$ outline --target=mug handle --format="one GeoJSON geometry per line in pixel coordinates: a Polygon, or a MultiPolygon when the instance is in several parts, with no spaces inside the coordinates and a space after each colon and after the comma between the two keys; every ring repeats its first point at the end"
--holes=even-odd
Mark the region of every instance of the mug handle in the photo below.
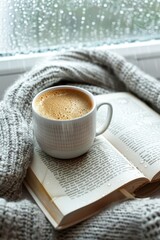
{"type": "Polygon", "coordinates": [[[104,124],[98,131],[96,129],[96,136],[97,136],[103,133],[108,127],[110,123],[112,118],[113,110],[112,105],[109,103],[98,103],[97,106],[97,112],[99,108],[103,105],[108,105],[108,109],[107,118],[104,124]]]}

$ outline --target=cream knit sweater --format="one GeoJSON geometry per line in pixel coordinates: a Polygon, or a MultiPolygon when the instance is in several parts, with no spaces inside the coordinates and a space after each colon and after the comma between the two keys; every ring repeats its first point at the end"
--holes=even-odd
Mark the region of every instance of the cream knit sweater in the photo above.
{"type": "Polygon", "coordinates": [[[40,240],[55,239],[59,240],[63,239],[67,240],[74,239],[112,239],[110,240],[119,239],[160,239],[160,198],[148,198],[124,201],[106,208],[106,209],[96,216],[89,219],[71,228],[57,232],[52,227],[36,204],[21,195],[24,178],[31,159],[33,148],[32,121],[31,103],[34,96],[40,91],[51,86],[61,84],[75,84],[85,88],[95,94],[107,93],[115,91],[130,91],[147,103],[153,108],[160,113],[160,82],[144,73],[120,56],[110,52],[99,50],[82,49],[78,51],[67,51],[62,54],[58,54],[51,59],[41,63],[28,73],[24,75],[9,88],[0,104],[0,205],[0,239],[19,239],[23,240],[36,239],[40,240]]]}

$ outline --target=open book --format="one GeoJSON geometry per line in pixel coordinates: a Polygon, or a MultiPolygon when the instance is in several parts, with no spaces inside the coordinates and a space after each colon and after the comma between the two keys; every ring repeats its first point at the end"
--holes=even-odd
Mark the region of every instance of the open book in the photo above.
{"type": "MultiPolygon", "coordinates": [[[[106,132],[101,136],[96,138],[93,145],[89,151],[82,156],[75,159],[67,160],[59,160],[49,156],[41,151],[41,149],[35,144],[33,159],[27,174],[25,181],[26,186],[34,199],[46,215],[56,229],[63,229],[79,222],[91,216],[101,210],[108,204],[124,199],[126,196],[141,197],[146,196],[159,187],[160,173],[160,116],[145,104],[129,93],[112,93],[112,94],[96,96],[98,102],[104,100],[111,103],[113,107],[113,117],[110,125],[106,132]]],[[[105,120],[106,111],[101,108],[97,120],[99,125],[105,120]]]]}

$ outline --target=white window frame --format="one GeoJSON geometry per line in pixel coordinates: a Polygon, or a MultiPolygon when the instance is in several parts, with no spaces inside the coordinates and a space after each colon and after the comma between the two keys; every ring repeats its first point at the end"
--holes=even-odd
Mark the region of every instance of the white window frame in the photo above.
{"type": "MultiPolygon", "coordinates": [[[[160,79],[160,40],[153,40],[149,41],[143,42],[128,43],[106,46],[108,45],[104,45],[96,48],[100,49],[104,49],[104,48],[122,55],[129,61],[133,63],[139,67],[145,72],[156,78],[160,79]]],[[[0,87],[1,85],[0,94],[0,100],[3,93],[8,86],[12,84],[12,83],[18,76],[31,69],[34,65],[48,57],[54,56],[55,52],[48,52],[44,53],[38,53],[23,55],[24,54],[7,57],[0,57],[0,87]]]]}

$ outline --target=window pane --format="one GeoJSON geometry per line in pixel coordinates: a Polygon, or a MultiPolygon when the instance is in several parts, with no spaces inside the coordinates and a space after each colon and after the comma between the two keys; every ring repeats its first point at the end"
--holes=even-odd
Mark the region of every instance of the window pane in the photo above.
{"type": "Polygon", "coordinates": [[[160,0],[106,0],[24,0],[0,0],[0,52],[1,56],[6,55],[12,55],[18,53],[40,52],[55,49],[61,47],[88,45],[95,45],[105,43],[109,44],[114,43],[129,42],[138,40],[141,41],[152,39],[158,39],[160,36],[160,0]]]}

